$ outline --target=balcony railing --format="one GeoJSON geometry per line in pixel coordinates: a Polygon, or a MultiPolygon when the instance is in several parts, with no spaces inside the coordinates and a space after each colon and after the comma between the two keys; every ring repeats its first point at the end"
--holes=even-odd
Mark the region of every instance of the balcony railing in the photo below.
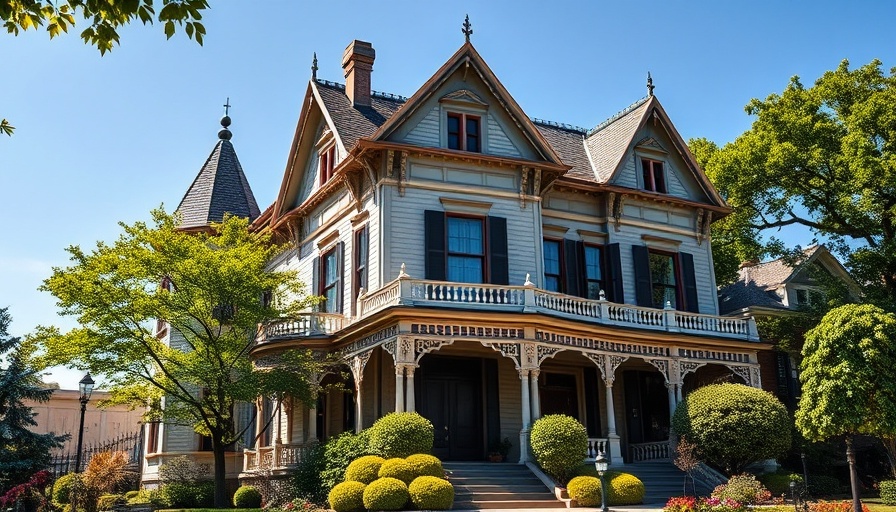
{"type": "Polygon", "coordinates": [[[588,447],[585,459],[588,462],[592,462],[597,458],[598,454],[603,453],[605,457],[610,458],[609,447],[607,438],[588,438],[588,447]]]}
{"type": "Polygon", "coordinates": [[[666,441],[633,444],[629,445],[632,462],[638,462],[656,460],[671,460],[671,450],[670,443],[667,439],[666,441]]]}
{"type": "Polygon", "coordinates": [[[278,470],[295,468],[304,458],[311,445],[289,444],[275,444],[274,446],[260,447],[255,450],[244,450],[244,472],[264,470],[278,470]]]}
{"type": "Polygon", "coordinates": [[[590,323],[650,330],[723,337],[752,341],[759,341],[754,318],[735,318],[678,311],[667,306],[665,310],[577,297],[538,289],[533,286],[520,286],[460,283],[422,280],[401,277],[370,293],[365,293],[358,299],[355,318],[351,318],[336,314],[308,313],[300,317],[269,325],[264,329],[264,341],[334,333],[345,326],[391,306],[410,306],[452,308],[475,308],[481,311],[538,313],[590,323]]]}

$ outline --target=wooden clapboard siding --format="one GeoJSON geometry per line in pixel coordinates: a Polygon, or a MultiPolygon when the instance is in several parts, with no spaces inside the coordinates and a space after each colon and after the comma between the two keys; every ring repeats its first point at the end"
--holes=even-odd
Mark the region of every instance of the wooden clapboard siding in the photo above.
{"type": "Polygon", "coordinates": [[[380,348],[381,355],[380,358],[381,363],[380,384],[380,411],[377,417],[384,415],[395,410],[395,367],[393,357],[380,348]]]}
{"type": "Polygon", "coordinates": [[[499,122],[494,115],[490,114],[487,117],[487,153],[496,155],[520,158],[522,155],[517,147],[507,134],[499,122]]]}
{"type": "Polygon", "coordinates": [[[498,376],[501,438],[508,437],[513,445],[507,460],[513,461],[519,459],[519,435],[522,427],[521,398],[521,379],[511,360],[501,356],[498,360],[498,376]]]}
{"type": "Polygon", "coordinates": [[[198,438],[193,428],[189,426],[169,424],[165,424],[163,447],[160,449],[166,452],[174,452],[197,451],[198,447],[198,438]]]}
{"type": "Polygon", "coordinates": [[[427,147],[440,147],[440,109],[437,105],[430,108],[425,117],[416,124],[403,138],[402,142],[427,147]]]}

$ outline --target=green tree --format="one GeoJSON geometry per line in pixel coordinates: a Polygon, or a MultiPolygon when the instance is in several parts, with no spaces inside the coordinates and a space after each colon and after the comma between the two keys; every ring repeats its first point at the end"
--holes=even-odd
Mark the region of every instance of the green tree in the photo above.
{"type": "Polygon", "coordinates": [[[736,256],[716,259],[728,267],[719,275],[728,276],[738,260],[783,251],[783,243],[774,237],[762,239],[760,235],[788,225],[803,225],[827,242],[836,253],[843,257],[853,276],[865,286],[865,299],[891,308],[896,301],[896,112],[891,106],[896,103],[896,69],[885,75],[878,60],[853,70],[845,59],[836,70],[826,72],[812,87],[805,87],[798,77],[793,77],[782,93],[769,95],[765,100],[752,99],[745,111],[755,118],[752,127],[734,141],[717,150],[706,140],[691,140],[691,146],[712,181],[733,208],[735,213],[715,225],[725,234],[714,231],[714,253],[731,249],[736,256]]]}
{"type": "Polygon", "coordinates": [[[784,453],[790,447],[792,422],[784,405],[775,397],[766,391],[739,384],[716,384],[702,387],[690,393],[674,412],[672,422],[674,430],[678,435],[685,437],[696,445],[701,457],[721,467],[729,474],[741,473],[747,465],[766,459],[774,458],[784,453]]]}
{"type": "Polygon", "coordinates": [[[225,492],[225,448],[242,436],[235,430],[234,407],[237,402],[284,393],[306,402],[317,392],[310,375],[322,369],[307,350],[287,350],[277,355],[277,362],[257,368],[248,358],[259,326],[296,312],[310,304],[294,271],[268,272],[271,259],[286,248],[272,242],[270,235],[249,231],[248,220],[230,216],[208,233],[189,234],[177,229],[177,219],[160,209],[153,212],[153,226],[142,222],[122,226],[124,232],[111,246],[101,242],[89,253],[76,246],[68,248],[73,264],[66,268],[56,268],[41,288],[57,297],[62,314],[76,315],[81,326],[63,334],[54,328],[40,328],[32,339],[44,365],[63,364],[106,376],[112,403],[150,404],[166,422],[192,425],[197,433],[210,437],[214,456],[215,503],[218,508],[228,505],[225,492]],[[158,318],[170,325],[170,343],[153,328],[158,318]],[[164,396],[164,407],[158,407],[164,396]]]}
{"type": "Polygon", "coordinates": [[[50,460],[50,449],[59,448],[68,436],[58,436],[54,434],[39,434],[31,431],[29,427],[36,425],[32,409],[24,404],[25,399],[44,403],[49,400],[53,390],[41,386],[41,381],[36,369],[28,364],[19,338],[9,336],[8,331],[11,319],[7,308],[0,308],[0,356],[8,362],[6,368],[0,369],[0,495],[4,494],[9,488],[26,481],[37,471],[45,468],[50,460]]]}
{"type": "Polygon", "coordinates": [[[802,394],[796,416],[796,425],[804,437],[812,441],[821,441],[838,436],[845,436],[847,444],[847,456],[850,466],[855,510],[859,512],[857,479],[854,466],[855,460],[851,438],[858,434],[877,436],[886,440],[896,438],[896,377],[893,372],[896,362],[896,316],[875,306],[849,304],[832,310],[806,336],[801,367],[802,394]]]}
{"type": "MultiPolygon", "coordinates": [[[[119,43],[118,29],[138,19],[145,25],[158,21],[162,24],[165,35],[170,39],[181,26],[187,36],[201,45],[206,31],[202,22],[202,12],[210,7],[207,0],[100,0],[0,0],[0,21],[9,33],[16,35],[23,30],[44,28],[51,39],[65,33],[80,19],[89,25],[79,34],[86,44],[94,45],[103,55],[119,43]],[[155,8],[162,5],[157,14],[155,8]]],[[[11,136],[15,129],[6,119],[0,119],[0,132],[11,136]]]]}

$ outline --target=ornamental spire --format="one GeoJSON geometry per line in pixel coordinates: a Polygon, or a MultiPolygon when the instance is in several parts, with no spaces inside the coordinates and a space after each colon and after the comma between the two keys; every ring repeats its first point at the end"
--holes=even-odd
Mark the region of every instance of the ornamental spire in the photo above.
{"type": "Polygon", "coordinates": [[[316,54],[314,51],[313,56],[313,60],[311,68],[312,74],[312,80],[316,80],[317,76],[318,66],[318,62],[316,54]]]}
{"type": "Polygon", "coordinates": [[[470,37],[473,33],[469,19],[469,15],[466,15],[462,30],[462,32],[465,36],[466,43],[470,43],[470,37]]]}
{"type": "Polygon", "coordinates": [[[222,117],[220,122],[222,127],[218,134],[220,140],[229,140],[232,138],[232,134],[228,128],[231,123],[231,119],[229,116],[229,109],[231,106],[229,103],[229,96],[224,105],[225,111],[225,115],[222,117]]]}
{"type": "Polygon", "coordinates": [[[652,97],[653,95],[654,97],[654,92],[653,92],[655,87],[653,84],[653,80],[649,71],[648,70],[647,79],[647,84],[648,96],[652,97]]]}

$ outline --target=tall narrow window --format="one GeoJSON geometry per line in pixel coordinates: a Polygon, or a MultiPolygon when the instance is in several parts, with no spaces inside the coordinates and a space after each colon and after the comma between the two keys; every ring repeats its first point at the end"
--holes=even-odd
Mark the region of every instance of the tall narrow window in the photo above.
{"type": "Polygon", "coordinates": [[[665,307],[666,302],[670,302],[673,309],[677,309],[678,305],[678,289],[677,268],[674,254],[649,251],[649,260],[650,274],[652,289],[652,297],[653,307],[660,308],[665,307]]]}
{"type": "Polygon", "coordinates": [[[483,220],[478,218],[454,217],[447,217],[447,277],[449,281],[475,283],[484,283],[484,268],[485,252],[483,220]]]}
{"type": "Polygon", "coordinates": [[[147,424],[147,433],[146,433],[148,442],[147,451],[150,454],[159,452],[159,426],[160,422],[157,420],[153,420],[147,424]]]}
{"type": "Polygon", "coordinates": [[[661,193],[667,193],[667,189],[665,180],[665,176],[662,162],[648,159],[642,159],[643,180],[645,190],[661,193]]]}
{"type": "Polygon", "coordinates": [[[561,275],[561,242],[557,240],[552,240],[546,239],[543,241],[544,263],[545,289],[550,291],[561,292],[561,284],[562,280],[561,275]]]}
{"type": "Polygon", "coordinates": [[[333,248],[322,256],[321,273],[321,294],[325,300],[323,307],[323,312],[330,313],[334,313],[339,312],[338,295],[339,274],[337,254],[336,248],[333,248]]]}
{"type": "Polygon", "coordinates": [[[600,291],[604,288],[603,260],[601,247],[592,245],[584,245],[585,269],[585,296],[589,299],[599,299],[600,291]]]}
{"type": "Polygon", "coordinates": [[[332,176],[335,163],[335,145],[334,145],[319,153],[319,165],[320,185],[324,185],[332,176]]]}
{"type": "Polygon", "coordinates": [[[481,152],[481,138],[480,117],[458,113],[447,113],[447,145],[449,149],[463,150],[473,152],[481,152]]]}
{"type": "Polygon", "coordinates": [[[355,232],[354,239],[354,249],[353,253],[354,257],[353,267],[354,269],[353,300],[357,300],[361,288],[367,289],[368,285],[368,265],[369,243],[368,227],[365,226],[355,232]]]}

